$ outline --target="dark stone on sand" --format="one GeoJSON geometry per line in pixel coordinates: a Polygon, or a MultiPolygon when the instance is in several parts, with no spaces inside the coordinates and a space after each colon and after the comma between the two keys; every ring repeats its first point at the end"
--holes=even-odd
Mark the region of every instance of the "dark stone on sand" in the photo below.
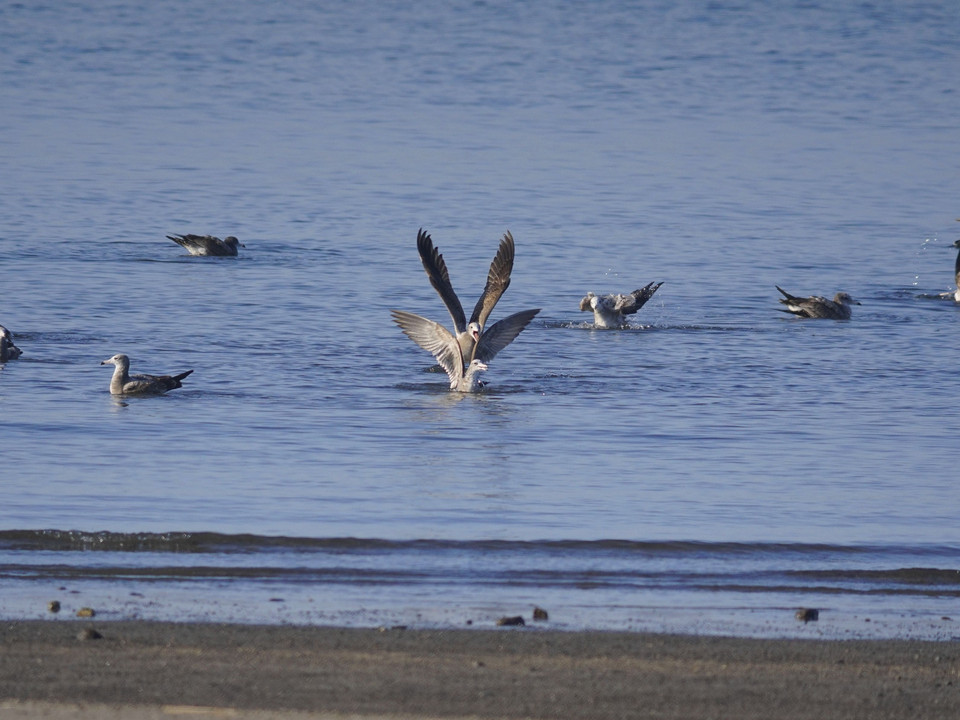
{"type": "Polygon", "coordinates": [[[77,634],[77,639],[84,641],[102,639],[103,635],[93,628],[86,628],[77,634]]]}
{"type": "Polygon", "coordinates": [[[799,608],[794,616],[800,621],[805,623],[818,621],[819,617],[819,610],[811,608],[799,608]]]}
{"type": "Polygon", "coordinates": [[[538,606],[536,606],[533,611],[533,619],[536,621],[547,621],[549,618],[548,612],[544,609],[538,606]]]}
{"type": "Polygon", "coordinates": [[[47,603],[48,611],[52,613],[58,613],[61,608],[61,604],[58,600],[54,600],[47,603]]]}
{"type": "Polygon", "coordinates": [[[522,616],[507,616],[499,618],[496,624],[499,626],[524,626],[525,622],[522,616]]]}

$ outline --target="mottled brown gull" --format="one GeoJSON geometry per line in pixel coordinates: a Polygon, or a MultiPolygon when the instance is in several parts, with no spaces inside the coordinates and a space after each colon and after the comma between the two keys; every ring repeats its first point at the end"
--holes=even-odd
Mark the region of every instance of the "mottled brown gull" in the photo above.
{"type": "Polygon", "coordinates": [[[418,232],[417,242],[418,252],[431,284],[441,297],[451,316],[464,363],[469,363],[473,355],[473,350],[482,333],[489,315],[509,285],[514,262],[515,244],[512,235],[508,230],[501,239],[497,254],[491,263],[484,289],[475,306],[468,323],[460,301],[452,286],[443,256],[433,244],[430,235],[421,228],[418,232]]]}
{"type": "Polygon", "coordinates": [[[468,393],[477,392],[481,387],[479,373],[487,370],[487,364],[519,335],[540,309],[532,309],[513,314],[491,325],[480,337],[473,349],[473,354],[464,370],[465,359],[460,344],[455,336],[440,324],[417,315],[399,310],[391,310],[391,315],[403,332],[422,348],[432,354],[448,375],[451,390],[468,393]]]}
{"type": "Polygon", "coordinates": [[[592,310],[596,327],[605,329],[622,328],[627,322],[626,316],[638,312],[663,283],[651,283],[628,294],[617,294],[597,295],[591,291],[581,300],[579,307],[581,311],[588,312],[592,310]]]}
{"type": "Polygon", "coordinates": [[[12,333],[5,327],[0,325],[0,362],[5,362],[16,359],[23,353],[14,343],[12,333]]]}
{"type": "Polygon", "coordinates": [[[143,374],[129,375],[129,357],[124,354],[117,354],[99,364],[104,365],[113,364],[115,368],[110,385],[110,392],[114,395],[138,395],[161,394],[173,389],[182,387],[181,381],[194,371],[191,369],[174,376],[159,376],[143,374]]]}
{"type": "Polygon", "coordinates": [[[851,318],[851,304],[861,305],[846,292],[837,292],[833,300],[821,296],[799,297],[790,294],[778,286],[774,286],[785,296],[779,301],[788,307],[782,312],[789,312],[800,317],[846,320],[851,318]]]}
{"type": "Polygon", "coordinates": [[[224,239],[209,235],[185,234],[187,235],[167,235],[166,237],[180,245],[192,255],[197,256],[238,256],[238,247],[245,247],[235,236],[229,236],[224,239]]]}

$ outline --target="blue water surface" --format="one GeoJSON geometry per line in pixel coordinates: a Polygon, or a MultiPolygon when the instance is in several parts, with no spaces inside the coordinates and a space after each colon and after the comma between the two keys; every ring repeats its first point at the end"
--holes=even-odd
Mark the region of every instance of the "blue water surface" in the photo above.
{"type": "MultiPolygon", "coordinates": [[[[843,568],[899,570],[915,548],[935,570],[956,570],[950,548],[960,550],[958,304],[938,294],[954,288],[958,207],[960,8],[953,3],[669,2],[287,3],[242,2],[10,4],[0,8],[0,323],[11,329],[24,356],[0,367],[1,530],[180,532],[413,541],[598,541],[730,543],[872,548],[843,568]],[[419,227],[431,232],[466,308],[473,307],[502,233],[512,231],[518,248],[512,283],[491,320],[531,306],[542,310],[530,327],[490,365],[485,393],[452,395],[430,361],[389,319],[394,307],[450,322],[415,253],[419,227]],[[577,306],[585,292],[626,292],[655,280],[665,283],[625,331],[597,331],[577,306]],[[103,358],[128,353],[134,372],[194,372],[180,389],[158,398],[112,399],[103,358]],[[849,291],[860,303],[849,322],[804,321],[780,312],[775,284],[799,295],[849,291]],[[164,235],[189,232],[238,236],[246,246],[237,258],[192,258],[164,235]]],[[[612,602],[600,598],[577,626],[620,622],[612,602]]],[[[39,551],[17,547],[0,552],[0,563],[31,567],[39,551]]],[[[16,574],[29,599],[55,580],[16,574]]],[[[438,573],[428,572],[415,591],[434,595],[438,573]]],[[[393,612],[397,600],[367,598],[365,607],[393,612]]],[[[85,568],[90,554],[70,552],[63,562],[85,568]]],[[[675,606],[683,600],[654,594],[653,605],[675,606]]],[[[431,567],[439,556],[427,545],[422,562],[431,567]]],[[[911,612],[909,596],[891,612],[911,612]]]]}

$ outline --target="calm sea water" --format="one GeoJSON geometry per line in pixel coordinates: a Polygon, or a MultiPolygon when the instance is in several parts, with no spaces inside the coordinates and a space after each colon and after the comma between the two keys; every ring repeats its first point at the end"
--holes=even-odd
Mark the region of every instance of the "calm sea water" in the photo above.
{"type": "Polygon", "coordinates": [[[9,4],[0,8],[0,322],[12,330],[24,357],[0,368],[0,617],[42,617],[48,599],[99,607],[103,616],[352,624],[484,624],[542,603],[555,626],[823,636],[955,637],[960,580],[959,414],[960,306],[937,295],[954,287],[958,207],[960,7],[950,2],[747,3],[286,3],[137,3],[9,4]],[[478,297],[500,236],[509,228],[518,242],[513,281],[492,319],[535,306],[542,314],[491,366],[485,393],[458,397],[388,317],[394,307],[450,323],[418,260],[414,241],[421,225],[432,233],[466,307],[478,297]],[[576,307],[585,291],[624,292],[661,279],[665,285],[625,331],[597,331],[576,307]],[[113,399],[103,358],[128,353],[135,373],[194,371],[183,388],[159,398],[113,399]],[[797,294],[848,292],[862,302],[849,322],[804,322],[778,311],[776,283],[797,294]],[[164,235],[189,232],[237,235],[247,246],[236,259],[190,258],[164,235]],[[792,617],[796,606],[820,607],[822,620],[802,627],[792,617]]]}

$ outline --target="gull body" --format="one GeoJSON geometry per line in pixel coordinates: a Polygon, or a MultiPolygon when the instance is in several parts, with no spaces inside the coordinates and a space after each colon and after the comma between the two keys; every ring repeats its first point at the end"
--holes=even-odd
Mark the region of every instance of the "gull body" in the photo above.
{"type": "Polygon", "coordinates": [[[140,395],[161,394],[173,389],[182,387],[181,381],[193,372],[192,369],[174,376],[165,375],[160,376],[141,374],[129,375],[129,358],[124,354],[117,354],[99,363],[103,365],[113,364],[115,368],[110,385],[110,392],[114,395],[140,395]]]}
{"type": "Polygon", "coordinates": [[[488,369],[488,363],[523,331],[540,309],[533,309],[516,313],[493,324],[480,337],[473,349],[473,355],[466,367],[461,347],[457,337],[440,324],[412,313],[396,310],[390,311],[394,320],[406,335],[422,348],[432,354],[448,375],[451,390],[468,393],[477,392],[482,386],[479,374],[488,369]]]}
{"type": "Polygon", "coordinates": [[[187,235],[167,235],[166,237],[180,245],[192,255],[197,256],[238,256],[238,247],[245,247],[235,236],[229,236],[224,239],[209,235],[185,234],[187,235]]]}
{"type": "Polygon", "coordinates": [[[949,291],[941,294],[940,296],[955,299],[953,300],[960,303],[960,239],[959,239],[953,243],[953,247],[958,248],[958,254],[955,263],[955,280],[957,287],[955,291],[949,291]]]}
{"type": "Polygon", "coordinates": [[[609,329],[623,327],[627,322],[626,316],[638,312],[663,283],[651,283],[628,294],[617,294],[597,295],[591,291],[581,300],[579,307],[582,312],[593,312],[595,325],[599,328],[609,329]]]}
{"type": "Polygon", "coordinates": [[[19,358],[22,352],[14,343],[12,334],[5,326],[0,326],[0,362],[5,362],[19,358]]]}
{"type": "Polygon", "coordinates": [[[851,318],[851,308],[852,304],[861,305],[846,292],[837,292],[833,300],[821,296],[799,297],[790,294],[778,286],[774,286],[785,296],[779,301],[788,307],[784,312],[789,312],[800,317],[846,320],[851,318]]]}
{"type": "Polygon", "coordinates": [[[431,284],[441,297],[453,321],[457,341],[465,364],[469,364],[474,354],[474,349],[483,332],[489,315],[509,285],[514,262],[515,244],[511,233],[507,231],[501,239],[497,254],[491,263],[484,289],[468,321],[458,297],[453,288],[443,256],[433,244],[430,235],[421,228],[418,232],[417,245],[420,258],[431,284]]]}
{"type": "Polygon", "coordinates": [[[956,291],[954,293],[954,300],[960,303],[960,238],[952,244],[954,247],[958,248],[958,254],[955,263],[955,280],[957,287],[956,291]]]}

